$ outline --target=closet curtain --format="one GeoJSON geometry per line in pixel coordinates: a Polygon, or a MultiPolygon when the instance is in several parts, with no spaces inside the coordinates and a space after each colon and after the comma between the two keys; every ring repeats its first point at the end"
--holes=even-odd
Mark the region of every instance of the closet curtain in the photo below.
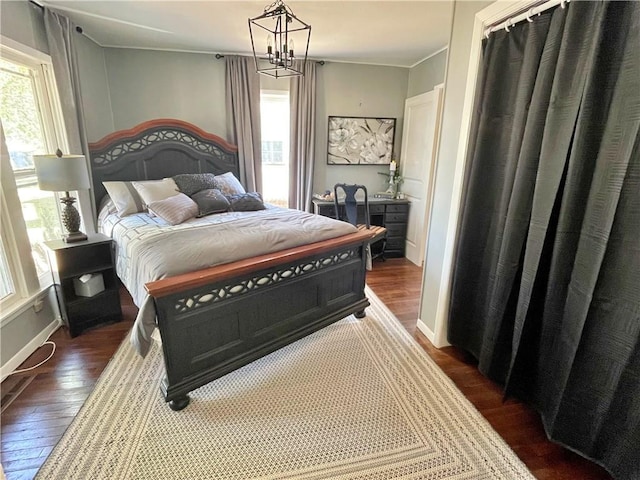
{"type": "Polygon", "coordinates": [[[262,187],[260,109],[260,79],[255,67],[254,58],[234,55],[225,55],[226,73],[225,79],[227,132],[228,140],[238,146],[238,151],[241,181],[247,191],[261,192],[262,187]]]}
{"type": "Polygon", "coordinates": [[[483,57],[471,131],[451,298],[448,339],[477,356],[480,371],[505,386],[505,393],[525,400],[540,412],[548,437],[600,463],[619,479],[640,479],[640,53],[640,2],[579,2],[575,1],[505,31],[493,32],[483,45],[483,57]]]}
{"type": "Polygon", "coordinates": [[[297,61],[295,66],[303,71],[304,75],[291,78],[290,85],[290,171],[289,194],[289,208],[298,209],[304,211],[311,211],[315,157],[316,91],[316,61],[297,61]]]}

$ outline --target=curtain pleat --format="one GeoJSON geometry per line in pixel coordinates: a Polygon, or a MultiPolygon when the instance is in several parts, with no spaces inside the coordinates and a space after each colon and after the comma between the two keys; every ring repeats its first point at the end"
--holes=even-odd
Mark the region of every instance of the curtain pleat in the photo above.
{"type": "MultiPolygon", "coordinates": [[[[559,54],[555,64],[541,64],[541,69],[555,70],[547,114],[542,129],[542,142],[540,151],[535,154],[540,159],[536,177],[526,179],[534,189],[532,203],[527,209],[531,214],[527,231],[522,279],[518,294],[512,350],[518,352],[536,282],[545,283],[546,279],[538,275],[543,250],[547,241],[552,212],[558,200],[566,165],[570,155],[577,157],[581,163],[588,163],[581,152],[575,148],[571,149],[575,131],[577,140],[588,132],[580,128],[578,117],[582,105],[588,70],[592,71],[595,54],[606,9],[604,3],[595,3],[589,8],[580,8],[572,10],[562,31],[559,54]],[[583,25],[593,25],[593,29],[585,29],[583,25]]],[[[518,356],[512,355],[511,371],[518,356]]],[[[535,322],[540,317],[538,312],[530,321],[535,322]]],[[[538,326],[531,327],[538,330],[538,326]]]]}
{"type": "MultiPolygon", "coordinates": [[[[86,130],[79,69],[77,54],[77,36],[76,27],[69,18],[44,7],[44,22],[50,53],[64,120],[69,150],[66,154],[83,154],[89,162],[88,136],[86,130]]],[[[97,217],[95,201],[90,191],[83,190],[78,192],[79,206],[82,216],[84,232],[94,233],[96,229],[96,223],[97,217]]],[[[87,162],[87,169],[91,178],[91,170],[87,162]]],[[[62,151],[65,147],[60,145],[62,151]]]]}
{"type": "Polygon", "coordinates": [[[262,171],[261,164],[262,160],[260,118],[260,79],[255,67],[254,58],[232,55],[225,55],[226,73],[225,81],[226,99],[227,136],[230,141],[238,146],[238,153],[240,164],[240,180],[248,191],[262,192],[262,171]]]}
{"type": "Polygon", "coordinates": [[[548,436],[605,466],[618,478],[640,478],[640,231],[640,4],[636,2],[573,2],[565,9],[557,8],[511,29],[493,33],[483,46],[482,69],[472,127],[452,289],[448,340],[477,356],[481,372],[505,385],[505,393],[519,396],[540,411],[548,436]]]}
{"type": "Polygon", "coordinates": [[[316,109],[316,61],[297,61],[297,67],[303,70],[304,75],[292,77],[290,85],[290,162],[289,207],[310,212],[312,204],[313,182],[315,158],[315,131],[316,109]]]}
{"type": "Polygon", "coordinates": [[[564,15],[552,17],[549,11],[531,24],[527,24],[508,33],[501,31],[491,35],[484,47],[484,82],[480,87],[479,109],[476,114],[477,130],[476,143],[468,163],[467,188],[459,237],[457,264],[465,267],[455,269],[450,316],[459,320],[449,324],[449,341],[462,344],[478,358],[480,370],[491,377],[505,379],[511,356],[510,347],[514,324],[515,305],[512,298],[519,285],[521,272],[521,259],[529,217],[528,209],[533,193],[533,183],[529,179],[536,176],[541,139],[539,127],[544,124],[553,76],[538,74],[541,61],[557,58],[558,45],[557,34],[548,41],[549,29],[560,30],[564,27],[564,15]],[[506,63],[513,75],[502,75],[506,63]],[[487,318],[497,319],[490,323],[487,318]]]}

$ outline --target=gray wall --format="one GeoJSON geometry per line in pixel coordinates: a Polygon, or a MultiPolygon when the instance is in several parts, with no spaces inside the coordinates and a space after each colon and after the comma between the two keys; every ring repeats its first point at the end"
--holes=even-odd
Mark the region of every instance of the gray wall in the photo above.
{"type": "Polygon", "coordinates": [[[371,193],[386,189],[385,177],[376,172],[388,172],[388,166],[345,166],[327,165],[327,132],[328,116],[387,117],[396,118],[396,124],[394,146],[394,158],[400,159],[404,105],[407,89],[409,70],[404,68],[328,62],[317,69],[316,155],[314,186],[314,192],[323,192],[327,189],[332,189],[334,184],[339,182],[364,184],[371,193]]]}
{"type": "Polygon", "coordinates": [[[447,51],[446,49],[426,59],[419,64],[410,69],[408,84],[407,98],[431,91],[435,86],[444,82],[447,57],[447,51]]]}
{"type": "MultiPolygon", "coordinates": [[[[55,319],[59,317],[57,302],[55,296],[55,289],[52,287],[42,293],[43,303],[43,308],[38,312],[31,306],[27,307],[14,318],[9,321],[4,321],[0,331],[0,365],[3,366],[17,354],[30,342],[43,332],[55,319]]],[[[3,374],[10,373],[3,371],[3,374]]]]}
{"type": "MultiPolygon", "coordinates": [[[[48,327],[59,316],[53,288],[49,288],[42,296],[44,297],[43,308],[38,314],[30,305],[12,319],[2,318],[0,329],[0,365],[4,365],[48,327]]],[[[48,54],[48,46],[41,9],[25,1],[1,3],[0,27],[2,35],[30,47],[48,54]]]]}
{"type": "Polygon", "coordinates": [[[142,50],[106,48],[105,52],[106,66],[115,130],[130,128],[144,121],[159,118],[174,118],[190,122],[207,131],[226,138],[225,91],[225,61],[212,55],[142,50]]]}
{"type": "Polygon", "coordinates": [[[43,19],[43,13],[41,8],[25,0],[20,1],[4,1],[0,2],[0,32],[2,35],[32,48],[48,54],[49,51],[43,19]]]}
{"type": "Polygon", "coordinates": [[[449,55],[445,81],[443,114],[436,174],[435,187],[429,230],[424,272],[422,299],[420,318],[433,332],[436,326],[436,312],[440,291],[449,287],[441,282],[445,244],[451,240],[447,238],[447,230],[451,205],[454,176],[459,137],[471,46],[472,30],[476,13],[492,3],[491,1],[456,1],[454,8],[453,26],[449,46],[449,55]]]}
{"type": "MultiPolygon", "coordinates": [[[[226,138],[225,91],[225,60],[217,60],[211,55],[139,50],[106,48],[105,58],[114,129],[130,128],[143,121],[164,117],[177,118],[191,122],[208,131],[226,138]]],[[[326,166],[327,138],[327,120],[329,115],[396,117],[395,157],[399,159],[404,105],[407,92],[409,70],[404,68],[335,63],[318,66],[317,83],[317,103],[316,170],[314,178],[314,191],[321,192],[339,182],[363,183],[373,192],[386,188],[385,177],[378,175],[377,171],[387,171],[388,167],[356,166],[326,166]]],[[[274,80],[264,77],[261,87],[272,90],[288,90],[289,82],[285,79],[274,80]]],[[[87,111],[87,123],[97,123],[96,119],[89,118],[92,114],[87,111]]]]}
{"type": "Polygon", "coordinates": [[[82,94],[82,102],[85,115],[85,124],[89,142],[97,141],[114,130],[114,124],[105,57],[105,50],[84,35],[76,34],[78,60],[80,72],[80,86],[82,94]]]}

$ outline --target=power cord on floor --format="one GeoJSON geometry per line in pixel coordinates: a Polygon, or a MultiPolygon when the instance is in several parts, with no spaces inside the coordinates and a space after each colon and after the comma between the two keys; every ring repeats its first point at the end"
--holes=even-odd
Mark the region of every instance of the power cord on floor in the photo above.
{"type": "Polygon", "coordinates": [[[55,331],[49,335],[45,341],[41,344],[40,348],[48,344],[52,345],[52,350],[48,357],[37,364],[30,367],[25,368],[16,370],[8,374],[7,377],[12,375],[29,371],[33,370],[44,364],[53,357],[56,350],[56,346],[55,342],[48,340],[55,331]]]}
{"type": "Polygon", "coordinates": [[[10,372],[8,376],[15,374],[20,373],[26,372],[34,369],[37,368],[45,363],[54,355],[56,348],[56,344],[52,341],[45,341],[41,346],[41,347],[48,344],[52,345],[53,347],[51,352],[47,358],[35,365],[30,367],[17,370],[10,372]]]}

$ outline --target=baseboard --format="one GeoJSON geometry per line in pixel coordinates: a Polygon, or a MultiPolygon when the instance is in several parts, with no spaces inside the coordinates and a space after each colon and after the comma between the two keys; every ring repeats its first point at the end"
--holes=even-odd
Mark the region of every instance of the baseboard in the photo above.
{"type": "Polygon", "coordinates": [[[62,324],[60,319],[56,318],[26,345],[0,368],[0,381],[3,381],[46,341],[52,333],[56,331],[62,324]]]}
{"type": "Polygon", "coordinates": [[[420,332],[422,332],[433,345],[434,347],[438,348],[442,348],[451,345],[445,340],[441,339],[437,339],[435,332],[431,329],[419,318],[417,321],[417,327],[420,332]]]}

